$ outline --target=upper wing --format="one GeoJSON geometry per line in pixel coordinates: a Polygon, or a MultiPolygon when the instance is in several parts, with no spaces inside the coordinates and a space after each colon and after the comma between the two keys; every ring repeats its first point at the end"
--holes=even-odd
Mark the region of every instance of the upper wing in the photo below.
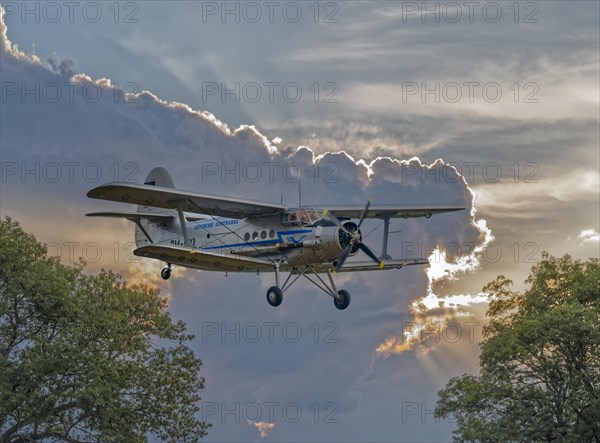
{"type": "MultiPolygon", "coordinates": [[[[175,215],[170,214],[166,214],[138,212],[96,212],[92,213],[87,213],[86,216],[91,217],[123,218],[133,221],[138,221],[143,218],[148,219],[152,221],[169,221],[175,218],[175,215]]],[[[198,217],[186,216],[186,219],[188,222],[204,220],[206,217],[198,217]]]]}
{"type": "Polygon", "coordinates": [[[276,214],[284,211],[285,207],[278,204],[258,202],[250,200],[216,196],[187,191],[179,190],[172,188],[130,183],[115,182],[106,184],[90,190],[87,194],[88,198],[92,198],[170,209],[177,209],[178,205],[182,206],[182,211],[233,218],[243,218],[255,215],[262,216],[276,214]]]}
{"type": "Polygon", "coordinates": [[[86,216],[91,217],[123,218],[127,219],[131,221],[138,222],[143,218],[148,219],[152,221],[169,221],[175,218],[175,216],[171,214],[156,214],[150,213],[128,212],[96,212],[92,213],[87,213],[86,216]]]}
{"type": "MultiPolygon", "coordinates": [[[[425,206],[417,205],[401,206],[393,205],[371,205],[366,215],[367,218],[400,218],[429,217],[434,214],[440,213],[457,211],[465,209],[465,207],[438,205],[434,206],[430,205],[425,206]]],[[[364,210],[364,206],[333,206],[326,209],[337,217],[358,218],[361,216],[364,210]]]]}

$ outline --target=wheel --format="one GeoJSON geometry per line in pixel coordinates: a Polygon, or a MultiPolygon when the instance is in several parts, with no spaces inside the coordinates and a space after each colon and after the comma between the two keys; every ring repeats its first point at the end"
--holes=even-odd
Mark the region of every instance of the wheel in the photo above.
{"type": "Polygon", "coordinates": [[[281,289],[277,286],[273,286],[268,289],[266,296],[267,296],[267,300],[270,305],[275,307],[280,305],[282,303],[283,299],[283,293],[281,289]]]}
{"type": "Polygon", "coordinates": [[[351,299],[349,292],[345,290],[339,290],[338,293],[338,297],[334,299],[334,304],[337,309],[342,310],[346,309],[349,306],[351,299]]]}
{"type": "Polygon", "coordinates": [[[171,274],[171,269],[167,267],[161,270],[161,276],[164,280],[168,280],[170,278],[171,274]]]}

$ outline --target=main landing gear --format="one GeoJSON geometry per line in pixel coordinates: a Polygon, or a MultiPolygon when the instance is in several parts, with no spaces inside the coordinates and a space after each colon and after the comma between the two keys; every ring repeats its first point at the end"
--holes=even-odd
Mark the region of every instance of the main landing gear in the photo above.
{"type": "Polygon", "coordinates": [[[282,303],[284,291],[290,288],[300,277],[304,277],[328,295],[333,298],[334,305],[337,309],[342,310],[346,309],[349,305],[351,300],[350,293],[342,289],[337,291],[331,271],[327,269],[328,283],[316,272],[310,268],[306,268],[300,273],[295,267],[290,273],[282,286],[280,286],[280,274],[279,265],[275,265],[276,285],[269,288],[266,295],[268,303],[272,306],[278,306],[282,303]],[[319,281],[315,280],[308,275],[312,273],[319,281]]]}
{"type": "Polygon", "coordinates": [[[161,276],[164,280],[168,280],[171,276],[171,265],[172,264],[168,263],[168,266],[162,269],[161,272],[161,276]]]}
{"type": "Polygon", "coordinates": [[[351,300],[350,293],[347,291],[342,289],[338,291],[338,297],[334,299],[334,304],[336,308],[342,310],[346,309],[349,305],[351,300]]]}
{"type": "Polygon", "coordinates": [[[283,299],[283,291],[277,286],[271,286],[267,292],[267,300],[270,305],[275,307],[280,305],[282,303],[283,299]]]}

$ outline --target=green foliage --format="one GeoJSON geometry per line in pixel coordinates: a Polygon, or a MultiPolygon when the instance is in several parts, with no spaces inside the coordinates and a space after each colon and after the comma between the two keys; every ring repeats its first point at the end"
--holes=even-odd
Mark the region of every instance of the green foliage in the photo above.
{"type": "Polygon", "coordinates": [[[8,218],[0,223],[0,441],[13,443],[31,441],[104,442],[146,442],[149,434],[161,441],[184,442],[197,441],[206,434],[207,425],[197,419],[199,392],[204,386],[204,380],[199,374],[201,363],[186,344],[192,339],[182,322],[173,323],[166,309],[166,304],[157,291],[144,286],[127,286],[112,272],[103,272],[95,276],[84,275],[81,265],[73,268],[62,265],[57,258],[48,257],[46,247],[21,229],[19,224],[8,218]]]}
{"type": "Polygon", "coordinates": [[[440,393],[435,415],[439,417],[454,416],[458,422],[454,435],[456,441],[523,442],[543,441],[550,442],[600,442],[600,261],[594,258],[584,262],[574,260],[568,255],[557,259],[545,253],[541,261],[534,266],[526,282],[530,288],[523,292],[511,292],[511,281],[501,276],[483,288],[492,297],[488,311],[489,323],[484,329],[485,339],[481,345],[480,374],[453,378],[440,393]]]}

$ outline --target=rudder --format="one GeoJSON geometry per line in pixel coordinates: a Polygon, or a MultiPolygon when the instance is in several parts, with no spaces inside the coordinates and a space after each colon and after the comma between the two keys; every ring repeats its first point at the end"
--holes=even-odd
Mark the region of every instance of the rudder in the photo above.
{"type": "MultiPolygon", "coordinates": [[[[156,167],[150,171],[144,182],[145,185],[149,185],[161,187],[175,188],[174,182],[171,176],[167,170],[163,167],[156,167]]],[[[146,206],[138,205],[137,212],[158,213],[171,213],[171,210],[165,210],[157,208],[146,206]]]]}

